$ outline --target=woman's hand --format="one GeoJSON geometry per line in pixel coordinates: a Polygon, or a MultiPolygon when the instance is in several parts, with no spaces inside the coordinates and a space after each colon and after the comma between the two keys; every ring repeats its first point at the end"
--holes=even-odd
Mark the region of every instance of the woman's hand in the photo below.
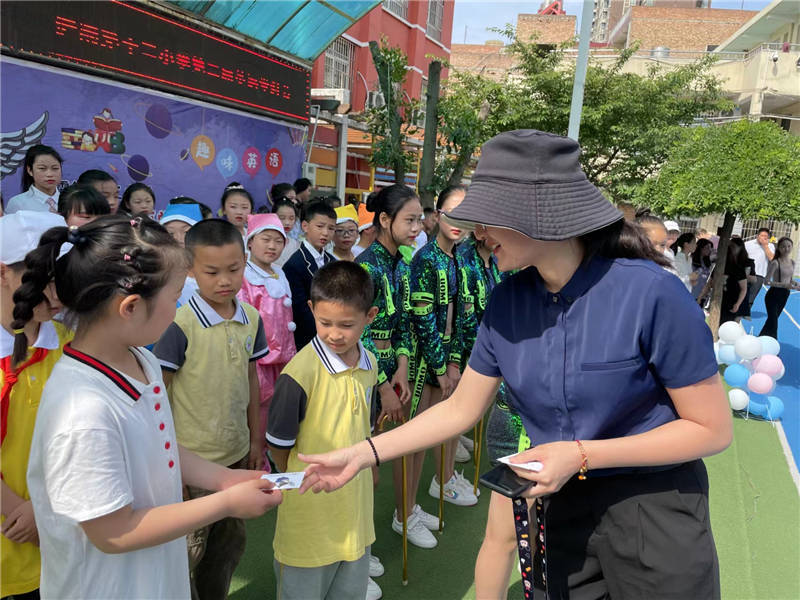
{"type": "Polygon", "coordinates": [[[317,493],[322,491],[331,492],[342,487],[357,475],[360,470],[373,464],[375,460],[368,442],[364,441],[356,445],[319,455],[310,455],[298,454],[298,459],[309,464],[305,471],[305,477],[299,490],[302,495],[310,489],[317,493]]]}
{"type": "Polygon", "coordinates": [[[395,391],[391,383],[385,382],[379,389],[381,401],[381,412],[378,417],[376,423],[380,424],[387,415],[392,422],[401,422],[403,415],[403,404],[401,399],[395,391]]]}
{"type": "Polygon", "coordinates": [[[457,387],[461,377],[460,366],[455,363],[448,363],[447,370],[447,376],[451,381],[452,389],[453,391],[457,387]]]}
{"type": "Polygon", "coordinates": [[[511,459],[515,463],[523,463],[533,461],[538,461],[542,463],[542,469],[538,472],[522,469],[513,469],[516,474],[525,479],[536,482],[523,496],[530,498],[539,497],[557,492],[569,479],[579,471],[582,463],[582,456],[576,442],[568,442],[564,441],[544,444],[532,448],[517,455],[511,459]]]}
{"type": "Polygon", "coordinates": [[[437,381],[441,390],[441,398],[445,399],[449,397],[455,388],[452,381],[446,373],[445,374],[437,376],[437,381]]]}

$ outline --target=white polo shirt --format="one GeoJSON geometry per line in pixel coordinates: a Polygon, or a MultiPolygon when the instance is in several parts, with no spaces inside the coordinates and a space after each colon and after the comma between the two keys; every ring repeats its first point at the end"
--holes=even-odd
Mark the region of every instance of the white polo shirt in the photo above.
{"type": "MultiPolygon", "coordinates": [[[[755,275],[763,277],[766,277],[769,261],[763,248],[756,238],[745,243],[745,248],[750,259],[754,260],[755,266],[755,275]]],[[[775,249],[774,244],[769,243],[768,246],[774,255],[775,249]]]]}
{"type": "Polygon", "coordinates": [[[27,479],[39,531],[42,560],[41,598],[101,598],[105,599],[190,598],[188,562],[184,537],[152,547],[120,554],[106,554],[93,545],[79,523],[112,513],[128,505],[137,509],[182,502],[182,485],[177,444],[170,408],[157,359],[144,348],[131,348],[146,374],[148,385],[132,380],[105,364],[66,345],[63,356],[55,366],[42,395],[31,447],[27,479]]]}
{"type": "Polygon", "coordinates": [[[27,191],[12,197],[6,204],[5,214],[11,214],[20,210],[25,210],[57,213],[57,209],[60,192],[57,188],[55,193],[49,196],[37,188],[32,184],[27,191]],[[48,198],[53,200],[54,206],[51,207],[48,198]]]}

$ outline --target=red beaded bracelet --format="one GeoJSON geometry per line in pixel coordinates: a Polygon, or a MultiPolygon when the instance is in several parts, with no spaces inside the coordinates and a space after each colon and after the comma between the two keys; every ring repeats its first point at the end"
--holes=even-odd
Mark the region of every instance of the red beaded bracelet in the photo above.
{"type": "Polygon", "coordinates": [[[580,440],[576,440],[582,459],[580,468],[578,472],[578,480],[586,480],[586,474],[588,471],[588,458],[583,445],[580,440]]]}

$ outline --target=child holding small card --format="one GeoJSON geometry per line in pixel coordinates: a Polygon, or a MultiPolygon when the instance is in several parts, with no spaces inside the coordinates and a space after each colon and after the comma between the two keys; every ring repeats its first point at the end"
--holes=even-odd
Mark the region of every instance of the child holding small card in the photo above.
{"type": "MultiPolygon", "coordinates": [[[[362,331],[375,317],[378,308],[372,306],[374,294],[372,281],[366,271],[351,261],[338,261],[324,266],[316,274],[311,284],[310,301],[317,334],[287,365],[277,380],[268,418],[267,439],[272,457],[280,471],[301,472],[305,466],[298,458],[298,453],[319,453],[359,442],[369,436],[372,390],[377,382],[377,360],[359,341],[362,331]]],[[[273,545],[279,600],[341,598],[366,598],[368,589],[379,598],[379,587],[369,579],[370,545],[374,542],[372,473],[364,471],[334,494],[309,494],[287,493],[279,510],[273,545]]]]}

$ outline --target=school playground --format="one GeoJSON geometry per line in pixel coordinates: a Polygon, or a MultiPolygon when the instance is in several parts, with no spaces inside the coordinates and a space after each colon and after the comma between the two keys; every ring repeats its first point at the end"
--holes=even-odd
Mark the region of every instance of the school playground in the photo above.
{"type": "MultiPolygon", "coordinates": [[[[800,596],[800,483],[796,465],[800,464],[800,292],[793,290],[779,323],[780,355],[786,367],[786,373],[773,393],[785,402],[785,412],[779,425],[761,421],[736,418],[734,443],[724,453],[706,460],[711,480],[710,510],[720,563],[723,600],[797,600],[800,596]]],[[[380,470],[380,479],[375,500],[376,541],[373,550],[383,563],[387,572],[377,580],[387,600],[474,600],[473,568],[485,526],[489,492],[485,490],[475,507],[456,507],[445,503],[445,529],[436,549],[424,550],[409,545],[409,581],[407,586],[401,586],[402,560],[401,538],[390,529],[393,506],[391,467],[385,464],[380,470]]],[[[276,597],[271,543],[274,529],[275,511],[249,523],[247,549],[234,578],[230,597],[234,600],[259,600],[276,597]]],[[[419,501],[426,511],[436,514],[438,502],[426,494],[434,466],[429,453],[420,488],[419,501]]],[[[766,317],[762,291],[752,308],[752,321],[743,321],[746,331],[758,334],[766,317]]],[[[513,600],[523,597],[518,573],[514,571],[515,582],[509,591],[508,598],[513,600]]],[[[474,473],[473,463],[456,466],[465,468],[465,476],[471,479],[474,473]]]]}

